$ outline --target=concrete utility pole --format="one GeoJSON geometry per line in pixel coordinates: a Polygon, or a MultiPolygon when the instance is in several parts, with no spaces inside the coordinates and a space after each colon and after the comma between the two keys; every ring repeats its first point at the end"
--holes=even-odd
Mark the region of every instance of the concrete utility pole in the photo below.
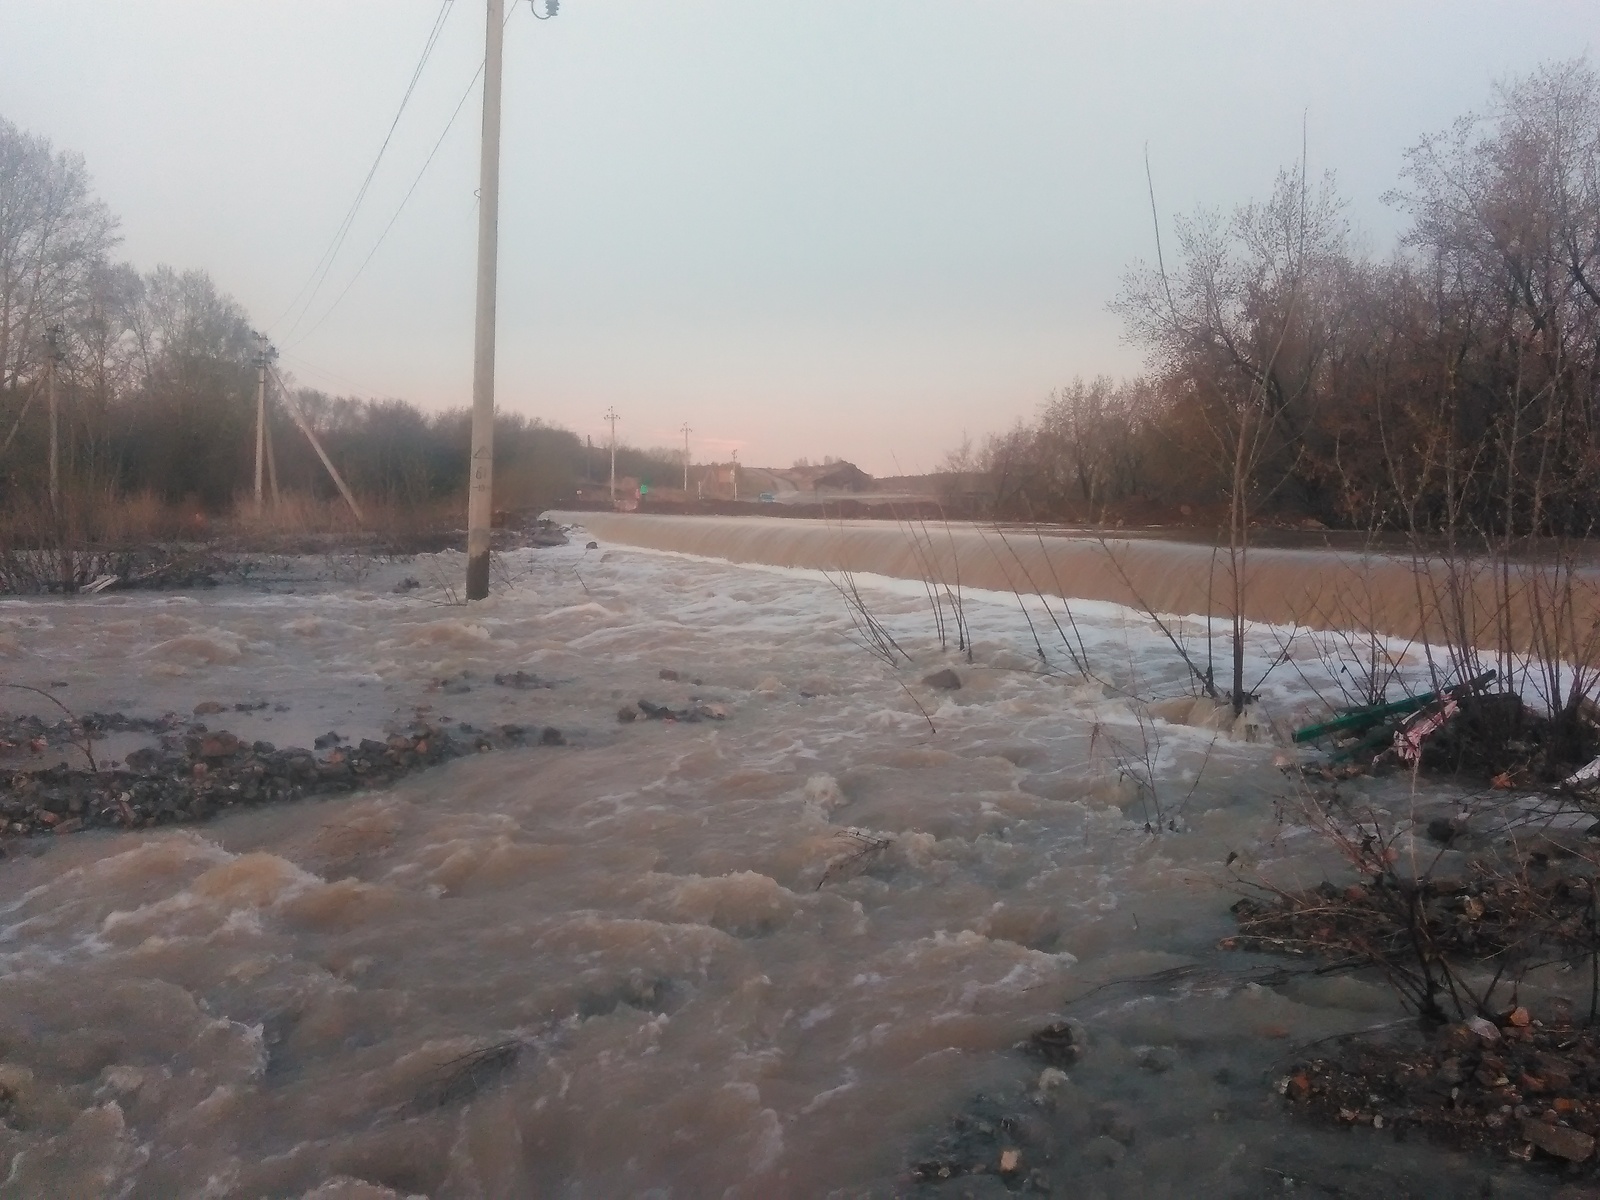
{"type": "Polygon", "coordinates": [[[616,497],[616,450],[617,446],[616,433],[616,423],[620,418],[613,407],[609,407],[604,418],[610,425],[610,498],[614,504],[616,497]]]}
{"type": "Polygon", "coordinates": [[[470,602],[488,596],[492,502],[495,346],[496,326],[499,164],[504,14],[504,0],[487,0],[485,66],[480,168],[479,221],[472,432],[469,480],[466,597],[470,602]]]}
{"type": "Polygon", "coordinates": [[[261,516],[264,510],[264,476],[267,456],[266,409],[268,370],[277,353],[264,334],[256,333],[257,353],[255,358],[258,374],[257,414],[254,479],[254,500],[256,516],[261,516]]]}
{"type": "Polygon", "coordinates": [[[49,422],[49,449],[48,453],[49,487],[49,499],[53,511],[59,511],[59,415],[57,381],[57,367],[62,358],[60,343],[63,331],[60,325],[53,325],[46,330],[47,358],[47,398],[49,422]]]}
{"type": "Polygon", "coordinates": [[[687,497],[689,486],[689,473],[690,459],[689,436],[691,432],[690,427],[686,421],[682,427],[684,438],[684,478],[683,489],[687,497]]]}
{"type": "MultiPolygon", "coordinates": [[[[472,433],[470,453],[466,596],[470,602],[488,596],[493,495],[493,447],[496,326],[499,168],[505,0],[486,0],[486,44],[480,166],[478,266],[475,329],[472,433]]],[[[540,17],[535,0],[534,15],[547,20],[558,13],[559,0],[545,0],[546,14],[540,17]]]]}

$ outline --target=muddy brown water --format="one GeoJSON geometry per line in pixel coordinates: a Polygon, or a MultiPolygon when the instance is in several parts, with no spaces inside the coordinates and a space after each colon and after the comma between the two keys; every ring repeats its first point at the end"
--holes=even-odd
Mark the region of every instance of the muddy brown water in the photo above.
{"type": "MultiPolygon", "coordinates": [[[[510,555],[491,599],[469,609],[449,604],[461,556],[373,565],[358,583],[0,604],[0,646],[11,678],[53,681],[70,704],[142,714],[269,698],[275,707],[214,717],[242,736],[300,743],[331,725],[357,738],[426,709],[431,719],[558,725],[572,744],[483,754],[363,795],[237,813],[195,828],[12,842],[0,869],[0,1195],[24,1197],[860,1197],[1030,1194],[1119,1197],[1268,1196],[1292,1183],[1332,1195],[1538,1195],[1545,1179],[1366,1131],[1330,1133],[1290,1122],[1272,1082],[1303,1043],[1397,1018],[1393,997],[1376,981],[1342,978],[1260,987],[1215,942],[1232,928],[1223,862],[1232,851],[1314,880],[1326,865],[1277,807],[1286,787],[1270,745],[1163,721],[1143,779],[1117,751],[1156,728],[1099,684],[1034,668],[1016,607],[974,600],[974,660],[938,649],[915,591],[867,585],[877,610],[917,660],[898,680],[852,643],[853,622],[831,587],[815,576],[617,547],[598,520],[590,531],[608,544],[510,555]],[[1035,1028],[1076,1021],[1085,1051],[1060,1080],[1014,1046],[1035,1028]],[[680,707],[695,697],[727,707],[726,721],[618,723],[615,712],[641,698],[680,707]],[[989,1173],[916,1186],[910,1168],[942,1154],[989,1173]],[[954,693],[921,687],[920,673],[949,665],[963,676],[954,693]],[[495,687],[494,674],[522,670],[552,684],[532,691],[495,687]],[[881,854],[856,862],[851,828],[888,841],[881,854]],[[1022,1165],[1008,1186],[992,1173],[1009,1147],[1022,1165]],[[396,596],[403,575],[425,586],[396,596]]],[[[1137,613],[1091,619],[1147,683],[1181,690],[1183,673],[1137,613]]],[[[809,551],[745,521],[719,535],[697,521],[693,554],[802,559],[809,551]]],[[[1375,784],[1371,799],[1403,812],[1413,798],[1375,784]]],[[[785,521],[782,536],[806,544],[810,529],[785,521]]]]}
{"type": "MultiPolygon", "coordinates": [[[[587,529],[617,543],[770,565],[856,571],[991,590],[1105,601],[1164,614],[1230,616],[1234,605],[1227,547],[1148,531],[1137,536],[1103,536],[1089,530],[877,520],[795,522],[755,517],[678,517],[634,514],[582,513],[587,529]]],[[[1498,575],[1494,563],[1468,557],[1412,556],[1401,546],[1330,545],[1325,535],[1262,531],[1271,544],[1248,548],[1243,569],[1243,613],[1249,620],[1314,629],[1372,631],[1405,641],[1469,644],[1490,649],[1503,643],[1520,652],[1546,647],[1600,661],[1600,570],[1587,560],[1572,574],[1532,562],[1514,563],[1498,575]]]]}

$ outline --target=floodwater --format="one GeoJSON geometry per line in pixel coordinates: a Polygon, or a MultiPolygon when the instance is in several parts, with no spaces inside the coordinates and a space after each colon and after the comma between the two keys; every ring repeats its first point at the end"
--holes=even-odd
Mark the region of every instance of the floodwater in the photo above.
{"type": "MultiPolygon", "coordinates": [[[[582,515],[592,531],[625,544],[772,565],[872,572],[909,580],[935,579],[947,585],[1108,601],[1161,614],[1230,614],[1235,610],[1234,575],[1227,546],[1144,533],[1136,536],[1057,527],[1005,527],[901,520],[793,521],[758,517],[706,517],[595,513],[582,515]]],[[[1467,641],[1485,649],[1505,644],[1515,652],[1543,651],[1600,665],[1600,571],[1591,545],[1563,557],[1551,545],[1541,557],[1499,564],[1481,556],[1415,556],[1391,540],[1352,545],[1350,536],[1262,530],[1251,535],[1265,543],[1244,548],[1238,608],[1249,620],[1328,631],[1372,631],[1407,642],[1467,641]]]]}
{"type": "MultiPolygon", "coordinates": [[[[1349,978],[1257,985],[1253,961],[1214,948],[1230,928],[1229,853],[1314,882],[1326,864],[1288,811],[1272,731],[1339,685],[1336,647],[1252,628],[1251,669],[1269,673],[1260,707],[1237,723],[1188,698],[1187,672],[1147,617],[1103,602],[1074,606],[1082,676],[1053,628],[1063,611],[970,589],[963,604],[974,650],[943,649],[921,584],[858,576],[866,606],[913,661],[893,671],[860,646],[860,619],[818,571],[764,568],[615,545],[585,552],[582,532],[571,547],[506,555],[488,602],[455,606],[461,557],[271,563],[250,585],[194,594],[0,602],[0,648],[8,681],[44,686],[70,706],[153,716],[206,702],[270,704],[203,719],[246,737],[300,745],[326,730],[367,737],[415,719],[557,725],[570,744],[486,753],[366,794],[238,813],[189,829],[75,835],[13,845],[0,879],[0,1196],[774,1198],[1002,1195],[994,1173],[914,1186],[908,1171],[959,1118],[992,1173],[1003,1143],[1021,1156],[1009,1186],[1053,1196],[1464,1195],[1542,1195],[1539,1179],[1366,1131],[1331,1133],[1291,1122],[1272,1083],[1306,1043],[1401,1016],[1380,983],[1349,978]],[[1061,1079],[1013,1047],[1033,1029],[1073,1021],[1084,1053],[1061,1079]],[[696,698],[726,707],[724,721],[620,723],[616,711],[640,698],[679,707],[696,698]],[[957,692],[919,682],[945,665],[962,675],[957,692]],[[518,670],[550,686],[502,688],[492,676],[518,670]],[[466,1055],[500,1046],[469,1071],[466,1055]]],[[[1413,798],[1375,787],[1369,799],[1403,814],[1413,798]]],[[[813,536],[798,521],[766,538],[813,536]]]]}

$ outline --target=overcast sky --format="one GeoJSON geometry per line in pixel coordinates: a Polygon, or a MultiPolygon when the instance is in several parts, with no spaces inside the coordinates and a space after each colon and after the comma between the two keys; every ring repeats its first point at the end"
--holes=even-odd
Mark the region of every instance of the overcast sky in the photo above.
{"type": "MultiPolygon", "coordinates": [[[[687,420],[699,460],[738,450],[752,466],[839,454],[878,474],[931,468],[954,443],[1007,427],[1076,375],[1136,372],[1140,360],[1106,310],[1125,265],[1153,248],[1142,155],[1148,145],[1162,219],[1202,204],[1226,207],[1265,194],[1278,168],[1297,158],[1306,113],[1312,171],[1336,170],[1352,219],[1379,251],[1392,244],[1399,220],[1381,201],[1416,138],[1487,102],[1493,80],[1593,50],[1600,19],[1596,0],[1081,3],[1068,0],[678,0],[567,0],[556,20],[535,21],[523,0],[507,25],[500,296],[499,404],[600,438],[608,404],[634,444],[679,444],[687,420]]],[[[0,0],[0,116],[85,155],[101,196],[122,219],[123,255],[139,266],[202,267],[273,335],[300,381],[342,394],[402,396],[434,409],[470,401],[479,93],[474,91],[392,230],[348,293],[344,289],[398,209],[483,58],[484,0],[453,0],[438,43],[341,252],[303,321],[290,312],[366,177],[442,5],[437,0],[0,0]]]]}

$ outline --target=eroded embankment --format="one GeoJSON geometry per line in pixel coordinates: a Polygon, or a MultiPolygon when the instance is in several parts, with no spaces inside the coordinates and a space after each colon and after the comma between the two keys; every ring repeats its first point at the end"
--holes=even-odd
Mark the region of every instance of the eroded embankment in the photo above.
{"type": "MultiPolygon", "coordinates": [[[[1110,602],[1164,614],[1229,616],[1233,610],[1232,579],[1227,549],[1172,541],[1113,539],[957,524],[941,525],[887,521],[803,521],[748,517],[682,517],[611,513],[552,514],[580,524],[598,537],[628,545],[750,563],[831,571],[845,570],[911,579],[934,577],[945,585],[1110,602]]],[[[1600,622],[1600,575],[1591,569],[1563,577],[1551,566],[1458,562],[1324,548],[1251,550],[1248,555],[1243,608],[1247,619],[1277,624],[1375,633],[1406,640],[1491,647],[1507,642],[1519,652],[1551,645],[1561,655],[1594,642],[1583,633],[1600,622]]]]}

